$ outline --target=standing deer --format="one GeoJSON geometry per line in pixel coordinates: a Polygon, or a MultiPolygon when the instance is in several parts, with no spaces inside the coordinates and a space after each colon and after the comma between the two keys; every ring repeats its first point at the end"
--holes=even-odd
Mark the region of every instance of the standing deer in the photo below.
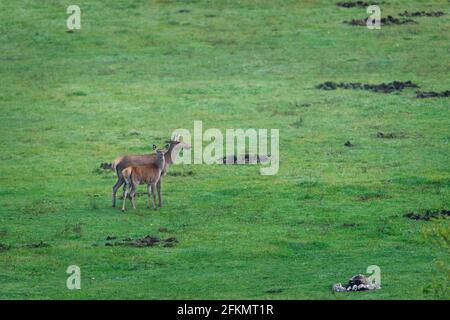
{"type": "MultiPolygon", "coordinates": [[[[156,154],[151,154],[147,155],[128,155],[119,157],[113,161],[111,165],[105,166],[104,167],[115,171],[117,175],[117,181],[113,187],[112,194],[112,207],[115,207],[116,203],[116,194],[118,190],[125,182],[125,181],[122,175],[122,170],[130,166],[137,166],[144,165],[156,162],[156,154]]],[[[172,163],[173,163],[180,150],[184,149],[188,149],[192,146],[183,142],[178,141],[178,137],[172,137],[172,140],[167,141],[168,145],[168,149],[164,156],[165,160],[164,167],[162,171],[162,176],[166,175],[167,171],[172,163]]],[[[159,179],[156,186],[158,194],[158,206],[161,207],[162,205],[161,190],[161,179],[159,179]]]]}
{"type": "Polygon", "coordinates": [[[125,190],[122,207],[122,211],[125,211],[125,205],[128,194],[130,194],[131,202],[134,209],[136,209],[135,200],[135,196],[137,188],[140,184],[147,184],[148,203],[148,207],[150,207],[150,190],[153,198],[153,208],[156,209],[156,205],[155,190],[157,182],[159,181],[164,167],[165,161],[165,156],[161,150],[157,150],[156,155],[156,162],[148,164],[139,166],[131,166],[126,168],[121,171],[122,175],[125,181],[125,190]]]}

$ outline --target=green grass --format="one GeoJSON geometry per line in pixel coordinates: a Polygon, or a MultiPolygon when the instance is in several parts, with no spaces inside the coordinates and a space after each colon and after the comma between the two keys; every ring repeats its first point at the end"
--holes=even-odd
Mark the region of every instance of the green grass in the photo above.
{"type": "Polygon", "coordinates": [[[79,0],[82,30],[66,33],[66,9],[73,1],[2,1],[0,9],[1,142],[0,147],[0,242],[11,248],[0,252],[0,299],[184,298],[203,299],[409,299],[450,298],[426,294],[422,290],[441,274],[434,261],[449,263],[448,252],[421,235],[432,228],[450,228],[449,220],[413,221],[402,217],[408,211],[448,208],[450,195],[450,118],[448,98],[416,99],[414,90],[388,94],[349,90],[319,91],[314,86],[325,81],[376,83],[411,80],[427,91],[448,90],[450,65],[448,51],[450,21],[447,1],[391,1],[381,6],[383,16],[407,11],[442,10],[448,14],[438,18],[417,18],[418,24],[382,27],[381,31],[345,25],[341,21],[366,17],[365,9],[340,9],[330,1],[210,1],[79,0]],[[137,210],[124,213],[109,206],[114,174],[98,172],[100,163],[128,153],[149,153],[153,143],[161,144],[177,128],[193,129],[193,120],[203,120],[203,128],[280,128],[280,170],[276,176],[260,176],[258,166],[191,165],[172,167],[172,171],[194,171],[192,176],[166,176],[163,186],[165,205],[160,211],[146,209],[144,197],[139,198],[137,210]],[[381,267],[382,289],[367,293],[331,294],[331,284],[344,281],[374,264],[381,267]],[[137,237],[149,235],[164,237],[175,236],[179,242],[173,247],[132,248],[104,246],[106,236],[137,237]],[[66,267],[75,264],[81,267],[81,290],[66,289],[66,267]],[[377,131],[398,134],[396,139],[377,139],[377,131]],[[41,240],[51,245],[43,248],[26,247],[41,240]],[[343,146],[348,139],[355,147],[343,146]],[[282,292],[269,293],[272,288],[282,292]]]}

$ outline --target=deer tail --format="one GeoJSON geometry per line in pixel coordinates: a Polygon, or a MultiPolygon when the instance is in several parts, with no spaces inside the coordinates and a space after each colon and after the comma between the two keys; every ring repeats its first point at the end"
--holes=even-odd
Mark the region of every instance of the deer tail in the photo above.
{"type": "Polygon", "coordinates": [[[118,167],[122,160],[122,157],[118,157],[120,158],[116,158],[111,164],[111,170],[116,171],[118,175],[120,173],[118,172],[117,172],[119,168],[118,167]]]}

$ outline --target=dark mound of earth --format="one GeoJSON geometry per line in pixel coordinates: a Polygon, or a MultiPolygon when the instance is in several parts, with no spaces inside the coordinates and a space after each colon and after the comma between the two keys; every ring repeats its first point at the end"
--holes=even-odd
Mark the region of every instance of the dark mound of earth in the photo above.
{"type": "Polygon", "coordinates": [[[171,237],[166,239],[165,238],[163,246],[166,247],[170,247],[174,246],[175,243],[179,241],[174,237],[171,237]]]}
{"type": "Polygon", "coordinates": [[[354,276],[350,279],[349,280],[347,285],[343,286],[339,283],[333,285],[333,288],[332,286],[334,292],[346,292],[365,291],[377,289],[378,289],[382,288],[377,284],[372,284],[370,280],[364,275],[359,274],[359,275],[354,276]]]}
{"type": "Polygon", "coordinates": [[[358,7],[361,8],[365,8],[371,5],[378,5],[382,3],[370,2],[370,3],[362,1],[348,1],[346,2],[337,2],[336,5],[341,7],[348,8],[358,7]]]}
{"type": "Polygon", "coordinates": [[[445,217],[449,217],[450,215],[450,210],[443,209],[441,210],[427,210],[423,213],[421,214],[414,212],[410,212],[404,215],[406,217],[413,220],[423,220],[428,221],[434,219],[445,217]]]}
{"type": "Polygon", "coordinates": [[[192,171],[189,171],[185,172],[168,172],[167,175],[172,176],[193,176],[194,174],[194,172],[192,171]]]}
{"type": "Polygon", "coordinates": [[[350,141],[346,141],[344,144],[344,146],[349,147],[353,147],[354,146],[350,141]]]}
{"type": "MultiPolygon", "coordinates": [[[[148,235],[141,238],[132,239],[134,238],[126,238],[120,241],[112,242],[106,242],[104,246],[121,246],[144,247],[152,247],[162,242],[160,238],[148,235]]],[[[175,237],[171,237],[162,241],[164,247],[172,247],[178,241],[175,237]]],[[[108,241],[116,239],[114,236],[110,236],[105,239],[108,241]]]]}
{"type": "Polygon", "coordinates": [[[396,138],[396,134],[392,133],[389,133],[377,132],[377,138],[386,139],[392,139],[396,138]]]}
{"type": "Polygon", "coordinates": [[[268,163],[269,161],[270,155],[267,156],[263,155],[253,155],[245,154],[244,157],[240,156],[240,157],[235,156],[237,155],[225,156],[223,157],[222,162],[224,164],[237,164],[262,163],[268,163]],[[238,163],[238,159],[241,160],[242,163],[238,163]]]}
{"type": "Polygon", "coordinates": [[[427,12],[423,11],[409,12],[405,10],[404,12],[399,14],[400,16],[407,17],[439,17],[445,14],[441,11],[435,11],[427,12]]]}
{"type": "MultiPolygon", "coordinates": [[[[385,18],[381,18],[380,20],[380,24],[383,25],[400,25],[410,23],[417,23],[417,22],[411,19],[400,19],[392,16],[388,16],[385,18]]],[[[364,18],[366,19],[353,19],[350,21],[344,21],[344,23],[355,26],[366,26],[368,18],[364,18]]]]}
{"type": "Polygon", "coordinates": [[[362,90],[367,90],[375,92],[392,93],[390,92],[400,91],[406,88],[419,88],[419,86],[409,81],[404,82],[400,81],[395,81],[388,83],[383,83],[376,85],[371,84],[351,83],[337,83],[329,81],[323,83],[316,86],[317,89],[324,90],[335,90],[339,88],[345,89],[362,90]]]}
{"type": "Polygon", "coordinates": [[[37,243],[33,243],[26,245],[28,248],[38,248],[47,247],[51,246],[49,244],[42,241],[41,241],[37,243]]]}
{"type": "Polygon", "coordinates": [[[450,95],[450,90],[446,90],[448,91],[439,92],[435,92],[433,91],[429,92],[425,92],[417,91],[416,93],[416,97],[419,98],[426,98],[445,97],[449,97],[450,95]]]}

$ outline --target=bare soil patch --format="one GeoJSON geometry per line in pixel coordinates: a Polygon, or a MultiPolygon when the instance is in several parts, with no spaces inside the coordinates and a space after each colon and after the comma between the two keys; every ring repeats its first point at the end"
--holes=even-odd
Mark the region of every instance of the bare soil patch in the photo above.
{"type": "MultiPolygon", "coordinates": [[[[416,21],[408,18],[397,18],[392,16],[388,16],[380,19],[380,23],[382,26],[385,25],[400,25],[412,23],[417,23],[416,21]]],[[[367,25],[367,21],[368,17],[363,19],[353,19],[349,21],[345,21],[342,23],[348,24],[354,26],[365,26],[367,25]]]]}
{"type": "Polygon", "coordinates": [[[435,219],[441,218],[448,217],[450,216],[450,210],[444,209],[440,210],[426,210],[426,211],[422,213],[410,212],[404,215],[406,217],[413,220],[420,220],[429,221],[435,219]]]}
{"type": "Polygon", "coordinates": [[[444,15],[444,12],[440,11],[431,11],[429,12],[423,11],[409,12],[405,10],[404,12],[399,14],[399,16],[406,17],[439,17],[444,15]]]}
{"type": "Polygon", "coordinates": [[[48,247],[51,245],[42,241],[39,241],[41,242],[28,244],[27,243],[26,247],[31,248],[39,248],[48,247]]]}
{"type": "Polygon", "coordinates": [[[419,98],[428,98],[445,97],[449,97],[450,95],[450,90],[446,90],[448,91],[438,92],[431,91],[429,92],[425,92],[417,91],[416,93],[416,97],[419,98]]]}
{"type": "Polygon", "coordinates": [[[350,89],[355,90],[366,90],[375,92],[390,93],[403,90],[407,88],[419,88],[419,86],[411,81],[395,81],[387,83],[375,84],[350,83],[345,83],[343,82],[337,83],[329,81],[320,84],[316,86],[317,89],[322,90],[350,89]]]}
{"type": "Polygon", "coordinates": [[[182,176],[180,177],[193,176],[195,173],[193,171],[189,170],[190,171],[182,172],[176,172],[176,171],[174,172],[170,171],[172,172],[167,172],[167,175],[172,176],[182,176]]]}
{"type": "Polygon", "coordinates": [[[152,247],[161,244],[165,247],[172,247],[179,241],[174,237],[170,237],[166,239],[162,240],[158,237],[148,235],[140,238],[134,238],[128,237],[118,241],[116,236],[107,236],[105,246],[121,246],[142,247],[152,247]],[[112,240],[117,240],[117,241],[112,242],[112,240]]]}
{"type": "Polygon", "coordinates": [[[384,2],[374,2],[356,1],[348,1],[344,2],[337,2],[336,5],[345,8],[352,8],[356,7],[361,8],[365,8],[371,5],[379,5],[383,3],[384,2]]]}
{"type": "Polygon", "coordinates": [[[270,294],[276,293],[280,293],[284,291],[282,288],[273,288],[265,290],[265,293],[272,293],[270,294]]]}
{"type": "Polygon", "coordinates": [[[358,226],[358,224],[354,223],[344,223],[343,222],[342,227],[347,228],[353,228],[358,226]]]}
{"type": "Polygon", "coordinates": [[[396,139],[407,138],[408,136],[408,134],[404,132],[382,132],[380,131],[376,133],[376,138],[383,139],[396,139]]]}
{"type": "Polygon", "coordinates": [[[376,136],[377,138],[386,139],[392,139],[396,138],[396,134],[392,133],[389,133],[377,132],[376,136]]]}
{"type": "Polygon", "coordinates": [[[269,162],[270,157],[270,153],[268,156],[262,155],[253,155],[245,154],[243,158],[242,156],[239,157],[235,155],[233,156],[224,156],[222,160],[223,165],[224,164],[241,164],[239,163],[238,163],[238,159],[243,160],[244,160],[245,164],[254,163],[265,163],[269,162]]]}
{"type": "Polygon", "coordinates": [[[352,147],[355,145],[350,141],[346,141],[344,144],[344,146],[348,147],[352,147]]]}

